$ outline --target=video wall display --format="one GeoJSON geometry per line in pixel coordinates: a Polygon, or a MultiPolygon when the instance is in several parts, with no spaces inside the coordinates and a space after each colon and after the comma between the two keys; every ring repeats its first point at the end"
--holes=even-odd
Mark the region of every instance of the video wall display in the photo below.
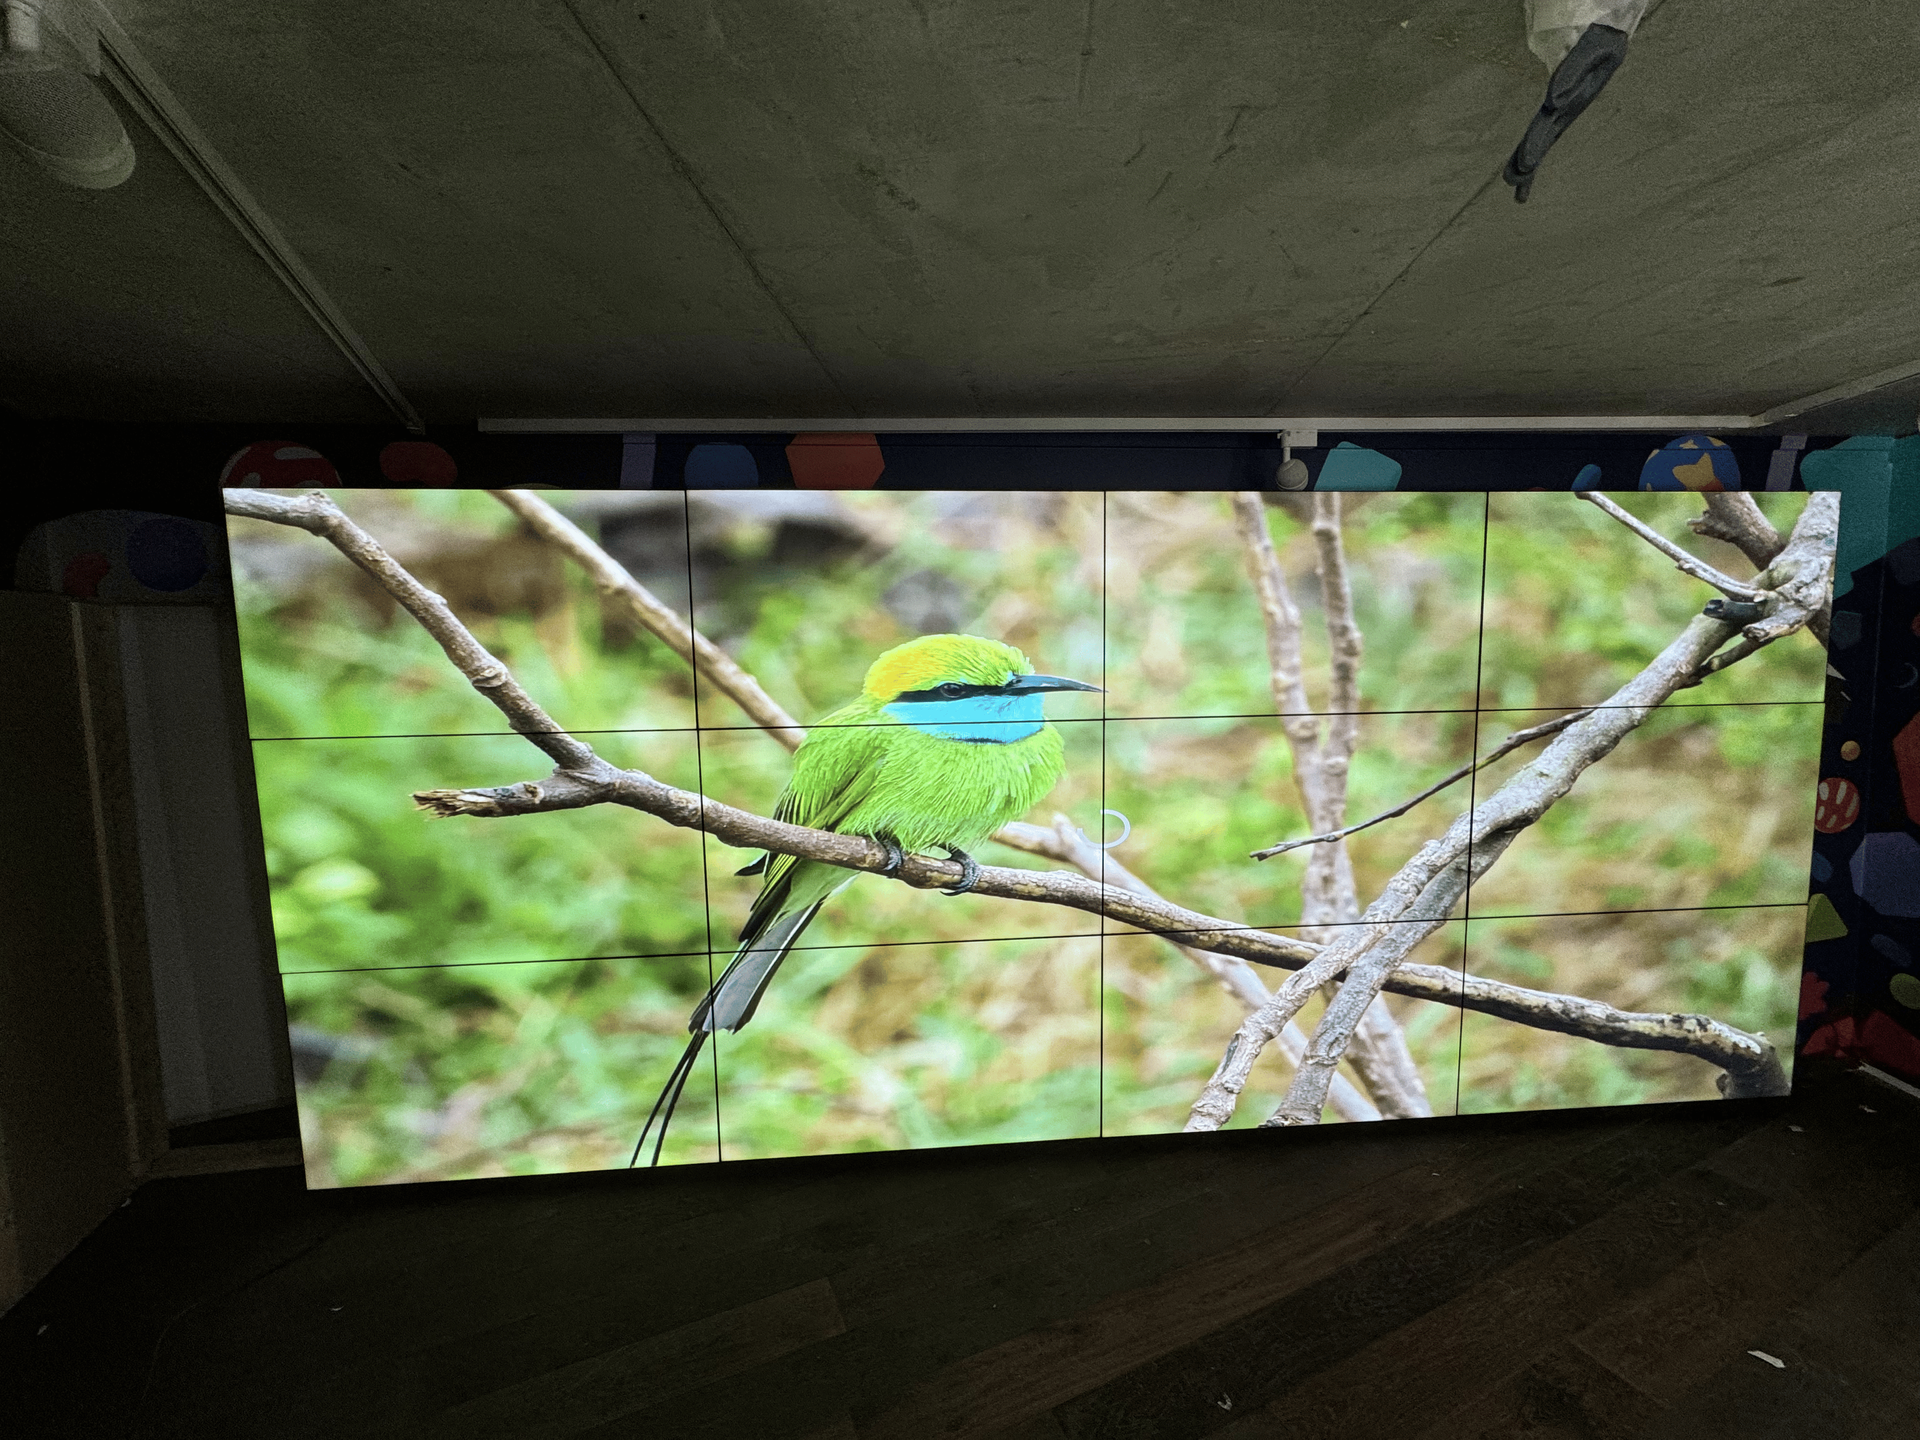
{"type": "Polygon", "coordinates": [[[230,490],[228,524],[250,727],[310,1185],[324,1187],[860,1151],[1778,1094],[1791,1067],[1829,673],[1823,644],[1837,496],[1791,492],[1732,495],[1714,512],[1698,493],[755,490],[664,491],[230,490]]]}

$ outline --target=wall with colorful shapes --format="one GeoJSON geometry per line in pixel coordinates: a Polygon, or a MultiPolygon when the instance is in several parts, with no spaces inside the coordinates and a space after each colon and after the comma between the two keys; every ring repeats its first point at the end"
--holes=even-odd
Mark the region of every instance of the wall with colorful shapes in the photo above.
{"type": "MultiPolygon", "coordinates": [[[[438,429],[432,441],[369,428],[308,427],[265,438],[215,427],[92,427],[70,434],[46,426],[30,439],[31,473],[61,479],[0,524],[0,572],[17,586],[121,603],[225,603],[217,556],[218,486],[550,486],[560,488],[756,488],[1213,489],[1272,488],[1288,449],[1272,434],[968,434],[774,433],[526,435],[438,429]],[[125,467],[137,455],[146,483],[130,484],[125,467]]],[[[1307,465],[1306,488],[1348,490],[1835,490],[1843,494],[1825,736],[1813,851],[1800,1036],[1801,1053],[1840,1056],[1920,1079],[1920,437],[1358,433],[1316,436],[1290,453],[1307,465]]]]}
{"type": "Polygon", "coordinates": [[[1837,561],[1826,724],[1817,810],[1800,1033],[1801,1053],[1856,1059],[1911,1078],[1920,1078],[1920,438],[1859,437],[1808,455],[1800,466],[1807,488],[1842,492],[1842,530],[1837,561]]]}

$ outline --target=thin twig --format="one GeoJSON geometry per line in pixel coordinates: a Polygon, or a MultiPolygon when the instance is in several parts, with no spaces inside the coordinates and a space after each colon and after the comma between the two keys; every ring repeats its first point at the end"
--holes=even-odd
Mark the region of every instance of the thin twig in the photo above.
{"type": "Polygon", "coordinates": [[[1647,525],[1599,492],[1576,492],[1579,498],[1591,503],[1630,529],[1671,559],[1681,571],[1714,587],[1730,597],[1748,601],[1759,601],[1767,598],[1767,592],[1734,579],[1694,556],[1647,525]]]}
{"type": "Polygon", "coordinates": [[[1330,650],[1329,723],[1321,755],[1330,800],[1337,800],[1340,813],[1345,811],[1347,770],[1358,745],[1360,700],[1358,678],[1363,649],[1362,636],[1356,621],[1342,534],[1342,495],[1338,492],[1315,493],[1312,526],[1330,650]]]}
{"type": "MultiPolygon", "coordinates": [[[[1421,803],[1525,744],[1555,733],[1590,713],[1592,709],[1582,709],[1515,733],[1485,757],[1460,768],[1398,806],[1340,830],[1283,842],[1252,853],[1250,858],[1262,861],[1301,847],[1338,840],[1409,812],[1421,803]]],[[[1687,690],[1757,652],[1771,640],[1742,639],[1706,660],[1678,688],[1687,690]]],[[[1805,621],[1811,630],[1813,616],[1805,621]]]]}
{"type": "Polygon", "coordinates": [[[1483,758],[1463,766],[1400,805],[1362,822],[1328,833],[1285,842],[1250,854],[1254,860],[1264,860],[1303,846],[1335,841],[1406,813],[1427,799],[1501,758],[1522,745],[1560,731],[1591,713],[1591,709],[1582,709],[1512,734],[1498,747],[1483,758]]]}
{"type": "Polygon", "coordinates": [[[525,490],[495,490],[488,493],[522,519],[532,531],[579,564],[603,595],[619,603],[630,617],[662,641],[699,672],[700,677],[727,696],[758,725],[790,751],[797,749],[806,732],[764,689],[727,654],[694,628],[689,617],[683,617],[644,587],[621,564],[543,498],[525,490]]]}
{"type": "MultiPolygon", "coordinates": [[[[1314,828],[1327,831],[1345,822],[1348,802],[1348,776],[1360,733],[1358,669],[1363,645],[1355,618],[1340,528],[1341,495],[1330,492],[1314,496],[1311,522],[1330,653],[1329,713],[1324,728],[1317,731],[1315,743],[1305,750],[1293,741],[1295,777],[1314,828]]],[[[1350,922],[1359,917],[1360,907],[1349,853],[1343,844],[1314,852],[1302,878],[1302,914],[1310,938],[1323,942],[1328,938],[1319,927],[1350,922]]]]}
{"type": "MultiPolygon", "coordinates": [[[[1233,503],[1265,623],[1269,659],[1271,692],[1281,727],[1295,748],[1295,755],[1312,752],[1319,742],[1319,721],[1311,712],[1303,678],[1301,646],[1301,617],[1273,548],[1263,502],[1258,492],[1235,492],[1233,503]]],[[[1321,804],[1318,777],[1296,765],[1296,781],[1304,781],[1302,796],[1312,813],[1321,804]]]]}

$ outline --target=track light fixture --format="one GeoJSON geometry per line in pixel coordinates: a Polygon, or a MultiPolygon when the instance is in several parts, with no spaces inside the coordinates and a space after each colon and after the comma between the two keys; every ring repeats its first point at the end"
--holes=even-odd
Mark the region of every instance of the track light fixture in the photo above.
{"type": "Polygon", "coordinates": [[[83,188],[104,189],[123,183],[133,172],[136,154],[118,114],[93,82],[101,69],[97,22],[78,0],[0,0],[0,136],[36,165],[66,183],[83,188]]]}
{"type": "Polygon", "coordinates": [[[1625,60],[1629,40],[1650,6],[1651,0],[1525,0],[1529,48],[1553,72],[1545,99],[1504,168],[1502,178],[1514,188],[1516,202],[1527,202],[1535,176],[1549,149],[1593,101],[1625,60]]]}

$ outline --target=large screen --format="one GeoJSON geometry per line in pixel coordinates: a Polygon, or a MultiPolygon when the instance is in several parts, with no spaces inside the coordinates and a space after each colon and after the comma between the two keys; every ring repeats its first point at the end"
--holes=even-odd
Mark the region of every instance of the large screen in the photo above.
{"type": "Polygon", "coordinates": [[[1858,798],[1819,789],[1834,496],[1675,494],[733,491],[228,491],[229,527],[254,762],[310,1185],[341,1186],[766,1157],[1764,1095],[1787,1087],[1816,822],[1858,798]]]}

